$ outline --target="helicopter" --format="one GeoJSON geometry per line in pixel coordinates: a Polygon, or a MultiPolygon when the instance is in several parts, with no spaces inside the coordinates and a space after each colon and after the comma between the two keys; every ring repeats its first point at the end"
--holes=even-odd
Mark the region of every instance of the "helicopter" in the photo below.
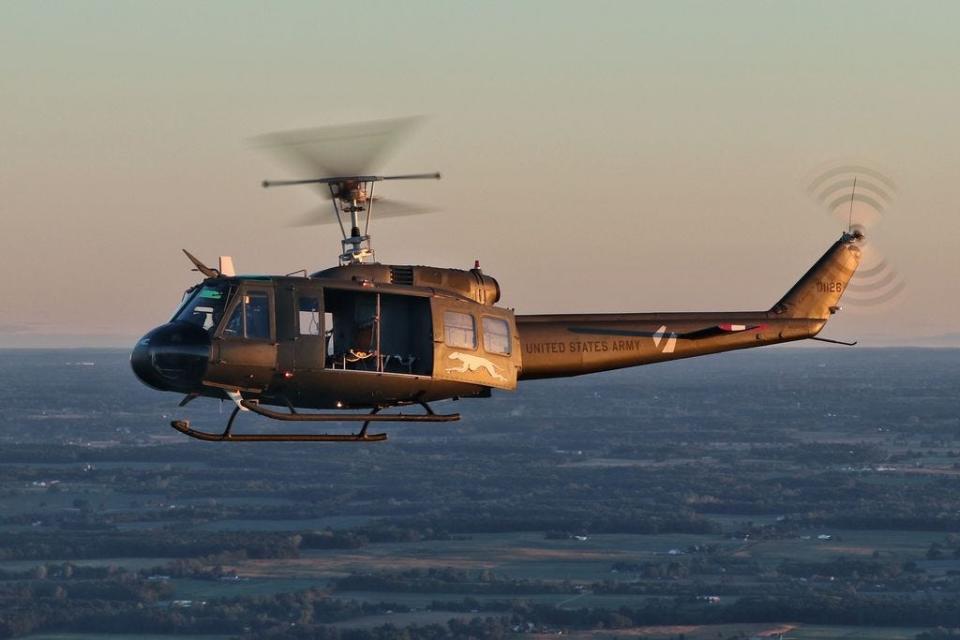
{"type": "Polygon", "coordinates": [[[186,420],[173,420],[170,426],[193,439],[223,442],[371,442],[387,440],[387,433],[369,433],[370,424],[385,422],[450,422],[460,419],[460,413],[436,413],[430,404],[438,401],[490,397],[493,390],[514,390],[521,381],[572,376],[808,339],[847,345],[857,344],[819,337],[860,262],[864,230],[851,224],[786,294],[766,310],[737,312],[620,313],[523,315],[499,305],[501,284],[475,264],[472,270],[377,262],[369,231],[373,213],[384,208],[382,216],[416,214],[410,207],[373,196],[374,186],[391,181],[439,179],[440,173],[381,175],[366,170],[411,122],[385,121],[268,135],[259,141],[292,159],[299,168],[315,172],[311,178],[263,182],[264,187],[310,185],[328,199],[342,235],[338,265],[309,274],[237,275],[232,258],[222,255],[216,269],[183,250],[203,279],[188,289],[170,321],[146,333],[130,353],[133,372],[143,383],[158,390],[184,394],[180,407],[202,396],[234,404],[223,431],[197,430],[186,420]],[[280,422],[361,424],[351,433],[236,433],[233,429],[238,414],[247,412],[280,422]],[[402,412],[405,407],[420,407],[416,413],[402,412]]]}

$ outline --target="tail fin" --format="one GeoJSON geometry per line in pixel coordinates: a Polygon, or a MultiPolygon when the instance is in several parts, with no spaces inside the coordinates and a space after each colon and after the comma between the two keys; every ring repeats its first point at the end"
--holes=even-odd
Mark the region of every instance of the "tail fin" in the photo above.
{"type": "Polygon", "coordinates": [[[864,236],[856,231],[852,233],[845,233],[808,271],[770,311],[790,317],[826,320],[836,311],[841,296],[859,264],[861,252],[858,243],[864,236]]]}

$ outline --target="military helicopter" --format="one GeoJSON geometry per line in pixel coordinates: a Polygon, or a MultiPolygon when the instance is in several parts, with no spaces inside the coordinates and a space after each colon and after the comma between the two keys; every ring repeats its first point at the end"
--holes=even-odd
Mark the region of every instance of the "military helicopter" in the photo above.
{"type": "Polygon", "coordinates": [[[737,312],[520,315],[497,304],[502,293],[498,281],[476,266],[468,270],[404,264],[378,263],[368,230],[373,213],[383,208],[385,216],[412,213],[412,208],[373,197],[374,187],[384,181],[440,179],[440,173],[378,175],[365,170],[410,122],[386,121],[345,128],[329,128],[269,135],[259,141],[291,157],[297,166],[316,173],[301,179],[263,182],[263,186],[311,185],[328,198],[342,234],[339,265],[308,275],[236,275],[231,258],[223,256],[215,269],[183,250],[204,279],[188,289],[170,321],[148,332],[134,347],[130,361],[137,378],[154,389],[185,394],[180,407],[202,396],[231,402],[234,407],[222,432],[194,429],[186,419],[170,423],[181,433],[201,440],[226,442],[271,441],[364,442],[386,440],[387,434],[367,431],[374,422],[445,422],[459,420],[459,413],[435,413],[430,403],[449,399],[490,397],[492,389],[512,390],[523,380],[564,377],[806,339],[854,345],[817,336],[839,307],[839,301],[860,262],[863,229],[850,227],[779,301],[766,310],[737,312]],[[235,433],[232,428],[240,412],[250,412],[276,421],[358,423],[361,427],[352,433],[235,433]],[[402,413],[410,405],[423,411],[402,413]]]}

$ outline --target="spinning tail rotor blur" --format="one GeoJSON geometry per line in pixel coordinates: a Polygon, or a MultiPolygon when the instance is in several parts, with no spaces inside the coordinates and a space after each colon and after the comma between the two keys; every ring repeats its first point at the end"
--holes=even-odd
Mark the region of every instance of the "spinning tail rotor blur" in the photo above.
{"type": "Polygon", "coordinates": [[[844,307],[865,310],[892,304],[906,286],[905,281],[878,248],[871,235],[885,216],[895,197],[896,187],[894,181],[876,169],[861,163],[834,165],[816,175],[808,183],[807,192],[827,213],[842,223],[849,233],[859,236],[858,243],[862,252],[861,266],[848,285],[844,297],[844,307]]]}

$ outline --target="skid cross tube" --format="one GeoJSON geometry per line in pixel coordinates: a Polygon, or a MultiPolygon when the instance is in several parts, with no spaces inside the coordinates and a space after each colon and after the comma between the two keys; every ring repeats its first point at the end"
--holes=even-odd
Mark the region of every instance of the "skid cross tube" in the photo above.
{"type": "Polygon", "coordinates": [[[312,414],[282,413],[263,408],[259,403],[242,399],[230,415],[225,430],[218,434],[198,430],[191,427],[189,421],[183,420],[172,421],[171,426],[179,432],[199,440],[219,442],[227,441],[234,442],[366,442],[383,441],[387,439],[386,433],[367,434],[367,428],[371,422],[449,422],[459,420],[460,414],[437,414],[425,403],[417,403],[425,409],[426,414],[380,414],[381,408],[375,408],[368,414],[347,414],[325,413],[312,414]],[[364,422],[358,434],[302,434],[290,433],[268,434],[234,434],[231,427],[242,408],[271,419],[292,422],[364,422]]]}

